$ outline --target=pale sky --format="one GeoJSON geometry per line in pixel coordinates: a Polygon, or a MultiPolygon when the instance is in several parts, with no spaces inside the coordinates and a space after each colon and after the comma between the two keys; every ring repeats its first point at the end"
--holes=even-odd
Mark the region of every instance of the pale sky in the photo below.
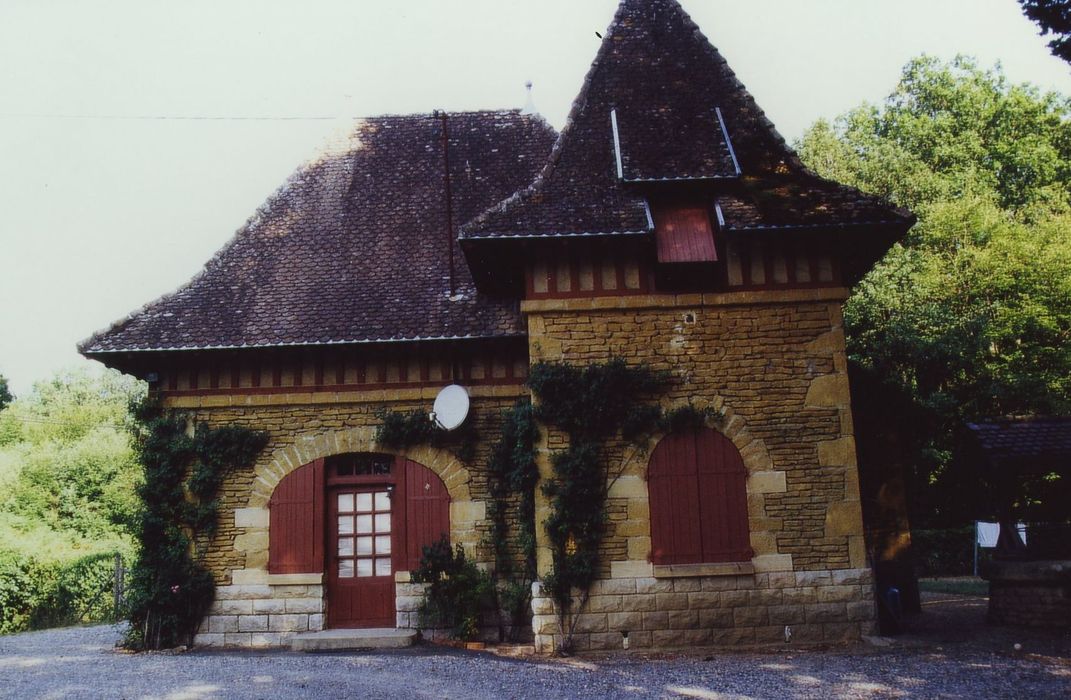
{"type": "MultiPolygon", "coordinates": [[[[18,393],[78,359],[75,343],[189,279],[278,186],[351,118],[383,114],[523,106],[526,80],[533,80],[536,106],[555,127],[560,128],[614,10],[618,0],[307,0],[275,1],[0,0],[0,370],[18,393]]],[[[986,67],[1000,60],[1010,78],[1071,95],[1071,68],[1050,53],[1012,0],[685,0],[683,4],[787,139],[795,139],[818,117],[832,118],[866,100],[878,102],[893,89],[903,64],[923,51],[946,59],[960,53],[976,56],[986,67]]]]}

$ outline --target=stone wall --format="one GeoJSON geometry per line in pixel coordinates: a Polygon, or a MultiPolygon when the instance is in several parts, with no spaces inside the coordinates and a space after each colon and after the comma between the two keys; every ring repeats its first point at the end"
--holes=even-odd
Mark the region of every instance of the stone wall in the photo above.
{"type": "Polygon", "coordinates": [[[1071,628],[1071,560],[1021,562],[996,560],[987,565],[984,575],[990,582],[988,616],[991,623],[1003,625],[1037,627],[1071,628]]]}
{"type": "MultiPolygon", "coordinates": [[[[624,633],[628,634],[630,648],[669,648],[680,647],[829,642],[851,640],[874,632],[875,609],[870,569],[848,569],[829,572],[782,572],[744,575],[662,578],[652,576],[620,577],[598,581],[593,587],[587,604],[576,625],[573,641],[577,651],[622,649],[624,633]]],[[[537,650],[544,653],[553,652],[560,636],[553,604],[537,584],[533,584],[533,605],[537,650]]]]}
{"type": "Polygon", "coordinates": [[[284,645],[291,636],[302,633],[320,631],[324,626],[324,602],[322,574],[288,574],[269,577],[269,583],[219,586],[213,603],[194,640],[196,645],[214,647],[271,647],[284,645]]]}
{"type": "MultiPolygon", "coordinates": [[[[675,382],[661,399],[666,408],[688,404],[716,409],[725,417],[715,426],[736,445],[748,470],[747,491],[753,560],[731,567],[688,569],[651,566],[650,513],[646,481],[647,462],[660,436],[639,447],[613,442],[607,446],[609,528],[601,553],[603,579],[595,589],[617,591],[592,597],[577,624],[583,636],[580,648],[621,648],[621,625],[636,626],[632,647],[754,641],[783,637],[786,623],[799,628],[799,640],[826,640],[857,636],[871,627],[874,614],[866,561],[840,304],[847,293],[842,288],[771,292],[636,296],[627,298],[526,301],[532,362],[562,360],[579,366],[617,358],[671,372],[675,382]]],[[[537,647],[552,649],[557,626],[544,598],[535,598],[537,647]]],[[[542,447],[541,474],[552,479],[549,454],[565,446],[565,435],[550,430],[542,447]]],[[[539,572],[551,571],[550,549],[540,541],[539,572]]],[[[548,515],[548,501],[537,493],[537,521],[548,515]]]]}
{"type": "MultiPolygon", "coordinates": [[[[734,442],[746,465],[752,561],[720,565],[657,567],[651,565],[650,514],[645,471],[659,436],[640,447],[613,440],[604,449],[609,469],[608,532],[602,552],[602,575],[576,626],[578,649],[617,649],[626,630],[633,648],[782,641],[789,626],[793,642],[850,639],[872,629],[874,613],[864,545],[840,308],[845,289],[807,290],[528,301],[524,305],[529,321],[531,359],[587,364],[616,357],[670,371],[676,380],[661,399],[666,408],[688,404],[715,408],[725,417],[714,426],[734,442]]],[[[272,490],[287,473],[317,458],[342,452],[379,450],[373,439],[377,408],[428,409],[435,387],[367,391],[175,396],[168,403],[207,423],[244,425],[269,431],[270,444],[252,470],[230,474],[221,491],[221,526],[205,558],[219,585],[219,595],[196,640],[205,645],[270,646],[284,643],[289,634],[323,627],[324,601],[321,580],[296,582],[267,573],[268,503],[272,490]]],[[[451,495],[451,534],[478,563],[493,562],[486,511],[489,494],[485,466],[500,412],[514,403],[522,386],[473,386],[473,406],[481,441],[473,465],[463,465],[449,452],[420,446],[404,454],[439,474],[451,495]]],[[[537,646],[553,650],[558,627],[549,603],[537,586],[533,602],[537,646]]],[[[409,583],[398,582],[397,625],[414,627],[418,592],[409,583]]],[[[541,475],[550,479],[550,452],[565,446],[565,435],[549,429],[540,448],[541,475]]],[[[550,555],[539,527],[538,571],[550,571],[550,555]]],[[[537,488],[537,521],[547,516],[547,501],[537,488]]]]}
{"type": "MultiPolygon", "coordinates": [[[[451,496],[451,540],[463,545],[468,556],[481,563],[493,563],[494,553],[487,538],[491,527],[485,515],[488,495],[487,473],[482,469],[464,465],[448,451],[419,445],[407,450],[385,450],[375,444],[376,410],[385,407],[399,411],[430,408],[436,389],[365,392],[177,397],[169,398],[168,406],[186,411],[192,420],[214,425],[235,424],[269,432],[269,444],[252,469],[229,473],[220,490],[220,526],[213,540],[201,543],[205,563],[217,581],[217,598],[195,641],[210,646],[276,646],[294,633],[322,630],[325,608],[322,572],[314,575],[315,583],[294,584],[288,576],[305,582],[306,574],[275,575],[268,573],[268,501],[275,486],[287,473],[318,458],[350,451],[388,451],[407,456],[427,467],[442,478],[451,496]]],[[[486,465],[488,451],[498,433],[499,415],[516,401],[519,386],[472,387],[472,416],[481,437],[473,465],[486,465]]]]}

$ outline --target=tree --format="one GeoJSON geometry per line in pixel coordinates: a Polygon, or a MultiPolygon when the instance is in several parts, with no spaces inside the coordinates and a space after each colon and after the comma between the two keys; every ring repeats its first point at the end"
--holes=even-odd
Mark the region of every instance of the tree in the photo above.
{"type": "Polygon", "coordinates": [[[4,376],[0,375],[0,411],[14,400],[14,396],[10,392],[7,379],[4,376]]]}
{"type": "Polygon", "coordinates": [[[1018,0],[1025,15],[1039,26],[1043,35],[1054,35],[1053,39],[1048,44],[1053,55],[1071,63],[1071,0],[1018,0]]]}
{"type": "Polygon", "coordinates": [[[963,487],[955,462],[957,432],[966,420],[1005,414],[1064,413],[1071,411],[1071,125],[1068,99],[1024,85],[1009,85],[999,68],[986,71],[964,57],[946,64],[925,56],[908,63],[894,93],[880,106],[864,105],[830,123],[817,122],[797,144],[801,157],[820,174],[886,197],[915,211],[920,222],[856,288],[844,311],[850,358],[906,393],[932,417],[915,466],[923,510],[951,518],[954,505],[968,506],[963,499],[942,499],[940,490],[963,487]]]}
{"type": "MultiPolygon", "coordinates": [[[[60,373],[51,379],[36,383],[31,391],[11,404],[0,416],[0,508],[0,531],[6,523],[25,532],[37,529],[66,534],[75,539],[104,540],[125,533],[137,510],[134,489],[140,473],[128,440],[127,409],[129,402],[144,393],[142,383],[109,370],[98,376],[82,371],[60,373]]],[[[9,544],[18,538],[0,533],[0,540],[9,544]]]]}

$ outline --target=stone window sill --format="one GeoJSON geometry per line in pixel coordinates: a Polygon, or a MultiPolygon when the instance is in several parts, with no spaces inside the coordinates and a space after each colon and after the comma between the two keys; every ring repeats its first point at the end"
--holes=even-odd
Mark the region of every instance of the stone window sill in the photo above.
{"type": "Polygon", "coordinates": [[[269,574],[266,582],[270,585],[322,585],[324,573],[295,573],[293,574],[269,574]]]}
{"type": "Polygon", "coordinates": [[[749,575],[755,573],[754,565],[750,562],[727,562],[723,563],[689,564],[667,565],[654,565],[654,578],[665,578],[711,576],[724,576],[749,575]]]}

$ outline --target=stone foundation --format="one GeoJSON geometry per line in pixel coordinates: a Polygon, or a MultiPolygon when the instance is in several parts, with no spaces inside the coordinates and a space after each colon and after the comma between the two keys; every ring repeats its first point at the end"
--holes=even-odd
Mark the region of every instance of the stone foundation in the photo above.
{"type": "Polygon", "coordinates": [[[990,583],[988,619],[994,624],[1033,627],[1060,627],[1071,628],[1071,560],[1053,561],[1019,562],[999,561],[991,562],[984,574],[990,583]]]}
{"type": "MultiPolygon", "coordinates": [[[[854,640],[874,631],[875,610],[870,569],[845,569],[828,572],[777,572],[735,576],[655,577],[616,578],[597,582],[575,628],[574,647],[577,651],[622,649],[624,632],[628,632],[629,649],[704,646],[733,646],[785,642],[786,628],[790,631],[790,644],[854,640]]],[[[538,583],[533,585],[533,610],[537,652],[553,652],[558,641],[558,626],[552,603],[538,583]]]]}
{"type": "Polygon", "coordinates": [[[284,646],[292,635],[324,629],[324,593],[321,574],[272,575],[269,583],[221,586],[217,588],[216,597],[194,640],[195,645],[210,647],[251,647],[258,648],[284,646]]]}

